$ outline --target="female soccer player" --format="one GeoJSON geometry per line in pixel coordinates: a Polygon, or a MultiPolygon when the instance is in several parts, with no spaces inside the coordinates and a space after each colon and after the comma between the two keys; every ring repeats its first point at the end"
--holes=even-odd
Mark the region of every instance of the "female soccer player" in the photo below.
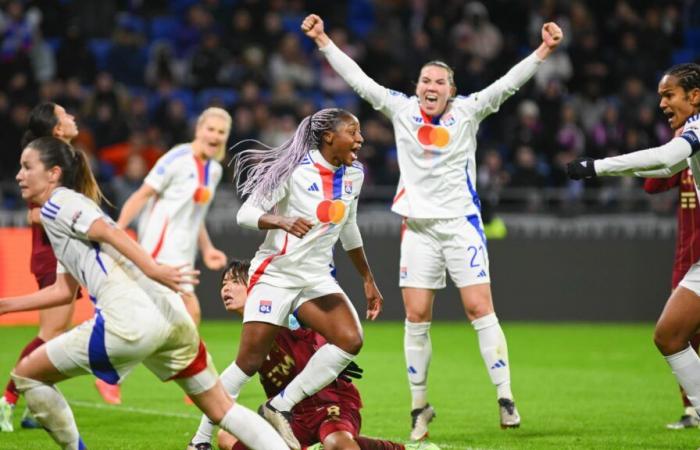
{"type": "Polygon", "coordinates": [[[404,347],[412,399],[412,439],[419,440],[427,435],[429,423],[436,414],[427,399],[427,378],[432,351],[429,333],[435,290],[445,287],[445,268],[459,289],[465,312],[477,332],[480,350],[490,377],[496,388],[502,427],[517,427],[520,423],[510,386],[510,371],[506,341],[494,311],[490,287],[489,264],[476,186],[475,154],[478,125],[484,118],[498,110],[500,105],[532,77],[539,65],[561,42],[562,32],[555,23],[547,23],[542,28],[542,43],[536,51],[514,67],[503,77],[485,89],[467,97],[457,96],[452,69],[442,61],[430,61],[422,67],[413,98],[383,87],[366,75],[356,63],[339,49],[326,34],[320,17],[312,14],[306,17],[301,26],[302,31],[315,42],[330,64],[360,96],[389,118],[394,126],[401,175],[391,210],[403,216],[399,280],[406,312],[404,347]]]}
{"type": "Polygon", "coordinates": [[[280,146],[269,150],[246,150],[238,154],[235,172],[240,194],[249,196],[238,212],[237,220],[240,225],[251,228],[270,230],[251,263],[249,293],[245,309],[241,341],[236,361],[229,368],[232,377],[247,379],[260,368],[279,330],[286,325],[289,314],[293,312],[303,324],[321,334],[329,342],[318,349],[303,371],[280,393],[261,407],[260,411],[277,429],[291,448],[300,449],[299,443],[289,426],[289,412],[296,403],[318,391],[337,377],[359,352],[362,345],[362,330],[356,311],[339,285],[330,273],[333,247],[339,238],[362,278],[368,305],[367,318],[374,320],[381,311],[383,301],[365,256],[356,217],[358,199],[364,176],[362,166],[355,160],[363,141],[358,120],[353,114],[341,109],[324,109],[303,119],[292,138],[280,146]],[[243,172],[247,175],[245,182],[240,182],[243,172]]]}
{"type": "MultiPolygon", "coordinates": [[[[591,178],[597,176],[609,176],[632,175],[647,177],[666,177],[674,175],[687,167],[691,168],[696,190],[700,185],[700,160],[698,154],[700,150],[700,65],[692,63],[676,65],[667,70],[659,82],[658,91],[661,98],[659,106],[667,117],[669,125],[675,130],[681,129],[680,134],[664,145],[619,156],[596,160],[589,158],[580,158],[567,165],[567,172],[572,179],[591,178]]],[[[656,325],[654,336],[655,344],[665,358],[696,412],[700,412],[700,359],[689,343],[700,327],[700,261],[696,260],[687,271],[671,294],[656,325]]]]}
{"type": "MultiPolygon", "coordinates": [[[[292,428],[300,443],[308,449],[365,450],[439,450],[438,446],[424,441],[405,445],[389,441],[360,436],[362,402],[358,390],[349,378],[361,378],[362,370],[357,366],[347,368],[339,377],[317,393],[301,401],[292,411],[292,428]]],[[[268,398],[277,395],[305,366],[310,358],[319,347],[325,344],[325,340],[314,331],[300,327],[294,318],[290,315],[289,328],[282,328],[275,338],[275,344],[259,370],[260,381],[268,398]]],[[[249,262],[233,260],[222,276],[221,297],[227,311],[243,314],[247,296],[249,262]]],[[[189,445],[188,450],[210,450],[213,427],[207,417],[202,417],[199,429],[189,445]]],[[[223,450],[246,450],[244,446],[228,433],[220,431],[217,439],[218,447],[223,450]]],[[[236,399],[242,386],[227,377],[228,369],[221,373],[222,385],[236,399]]]]}
{"type": "MultiPolygon", "coordinates": [[[[78,134],[78,130],[74,117],[61,106],[51,102],[43,102],[33,108],[29,117],[28,129],[22,139],[23,146],[40,137],[53,136],[69,144],[78,134]]],[[[56,278],[56,259],[48,239],[40,223],[39,208],[30,204],[28,218],[32,231],[32,249],[30,267],[40,289],[53,284],[56,278]]],[[[37,336],[23,348],[19,357],[19,361],[44,343],[66,331],[71,324],[74,310],[74,301],[68,304],[39,311],[39,331],[37,336]]],[[[19,397],[19,393],[12,380],[9,380],[3,396],[0,400],[0,431],[13,431],[12,414],[19,397]]],[[[25,412],[21,423],[24,428],[36,428],[38,424],[25,412]]],[[[107,392],[100,391],[106,403],[119,403],[120,399],[107,392]]]]}
{"type": "Polygon", "coordinates": [[[158,264],[107,217],[97,205],[102,196],[83,152],[52,136],[31,141],[23,151],[17,179],[23,199],[41,206],[41,220],[58,260],[56,282],[36,293],[0,300],[0,314],[48,307],[72,302],[80,283],[87,288],[96,310],[94,318],[42,345],[19,363],[11,375],[18,389],[24,396],[30,411],[62,449],[84,449],[69,405],[53,384],[75,376],[90,373],[110,383],[116,383],[142,361],[162,381],[174,379],[206,415],[253,448],[285,449],[285,445],[268,424],[242,406],[233,403],[219,382],[206,350],[198,337],[197,329],[175,291],[181,291],[180,284],[197,275],[197,271],[158,264]]]}

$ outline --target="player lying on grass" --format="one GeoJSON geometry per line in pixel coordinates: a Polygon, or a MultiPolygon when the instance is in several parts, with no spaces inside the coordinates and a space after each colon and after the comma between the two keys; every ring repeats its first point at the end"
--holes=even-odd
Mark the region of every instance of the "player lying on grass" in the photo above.
{"type": "MultiPolygon", "coordinates": [[[[291,410],[291,422],[292,430],[302,446],[307,449],[368,450],[438,450],[437,445],[423,441],[419,443],[402,444],[360,436],[362,402],[357,388],[350,382],[350,378],[360,378],[363,370],[352,363],[335,381],[314,395],[302,401],[291,410]]],[[[290,329],[285,328],[277,334],[272,349],[259,371],[260,381],[268,398],[277,395],[305,366],[316,350],[325,343],[325,339],[313,330],[300,327],[294,316],[289,315],[290,329]]],[[[249,263],[233,259],[222,277],[221,297],[227,310],[242,314],[247,297],[249,263]]],[[[187,450],[207,450],[212,448],[211,442],[214,425],[203,415],[200,427],[187,450]]],[[[236,373],[229,368],[221,373],[221,380],[228,392],[236,399],[245,380],[237,379],[231,375],[236,373]]],[[[218,435],[218,445],[220,449],[245,450],[245,446],[228,433],[220,431],[218,435]]]]}

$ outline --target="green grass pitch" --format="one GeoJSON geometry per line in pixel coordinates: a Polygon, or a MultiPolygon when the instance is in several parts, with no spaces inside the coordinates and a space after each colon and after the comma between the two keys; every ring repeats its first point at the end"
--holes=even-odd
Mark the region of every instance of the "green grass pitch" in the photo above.
{"type": "MultiPolygon", "coordinates": [[[[652,345],[652,324],[540,324],[506,323],[504,328],[508,338],[514,391],[523,422],[521,429],[503,431],[499,429],[495,395],[480,357],[472,328],[466,322],[434,323],[432,331],[433,352],[429,397],[438,414],[431,427],[431,439],[446,449],[692,449],[700,447],[700,430],[668,431],[664,426],[666,422],[676,420],[682,411],[677,387],[669,368],[652,345]]],[[[82,377],[62,383],[61,389],[71,403],[83,438],[90,449],[163,449],[184,450],[198,423],[199,413],[194,407],[183,404],[183,394],[174,383],[161,383],[143,367],[138,367],[123,384],[123,405],[104,406],[93,386],[93,377],[82,377]]],[[[365,347],[357,361],[365,370],[365,377],[357,383],[363,396],[363,434],[401,441],[407,436],[409,423],[409,397],[402,352],[403,323],[389,322],[365,325],[365,347]]],[[[219,370],[225,368],[233,358],[237,349],[240,324],[232,322],[205,322],[200,329],[219,370]]],[[[22,400],[15,414],[15,433],[0,433],[0,448],[22,450],[57,448],[44,431],[19,429],[19,418],[24,407],[22,400]]],[[[8,374],[19,350],[36,333],[32,327],[0,327],[0,373],[8,374]]],[[[255,379],[241,392],[240,403],[255,409],[264,398],[255,379]]]]}

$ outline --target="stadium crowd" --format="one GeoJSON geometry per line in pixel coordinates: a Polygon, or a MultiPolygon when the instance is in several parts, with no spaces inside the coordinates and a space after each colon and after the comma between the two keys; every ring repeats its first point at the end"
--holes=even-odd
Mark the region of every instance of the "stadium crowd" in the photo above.
{"type": "MultiPolygon", "coordinates": [[[[492,0],[483,3],[458,0],[350,0],[341,4],[319,0],[101,0],[4,0],[0,17],[0,129],[5,149],[0,155],[1,207],[23,208],[14,180],[21,149],[19,143],[31,107],[43,100],[56,101],[77,117],[80,133],[74,144],[86,149],[105,194],[119,206],[139,187],[150,166],[168,148],[191,139],[191,124],[201,110],[210,105],[225,107],[234,118],[229,144],[253,138],[275,146],[288,139],[301,118],[320,108],[335,105],[357,112],[366,139],[360,156],[366,167],[366,187],[394,187],[399,176],[391,124],[356,96],[302,35],[298,25],[308,12],[320,13],[330,25],[331,38],[379,83],[407,93],[414,93],[419,61],[443,59],[454,68],[458,93],[467,94],[484,88],[532,50],[543,22],[554,20],[564,28],[565,41],[520,93],[481,126],[478,183],[480,195],[497,199],[499,190],[513,186],[525,193],[519,201],[536,204],[539,188],[560,188],[569,199],[582,197],[584,182],[566,179],[564,165],[578,156],[605,157],[669,141],[672,133],[658,107],[656,85],[660,72],[672,63],[695,61],[700,54],[700,2],[679,0],[592,2],[557,0],[492,0]]],[[[603,201],[613,202],[625,189],[642,191],[636,179],[608,179],[592,182],[603,188],[603,201]]]]}

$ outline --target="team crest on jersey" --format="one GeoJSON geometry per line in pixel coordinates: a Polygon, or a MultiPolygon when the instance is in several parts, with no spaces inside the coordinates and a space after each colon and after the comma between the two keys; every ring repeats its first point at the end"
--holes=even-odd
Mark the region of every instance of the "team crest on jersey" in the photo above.
{"type": "Polygon", "coordinates": [[[77,222],[82,215],[83,214],[82,210],[80,210],[75,212],[71,219],[71,225],[70,227],[73,232],[75,232],[75,226],[77,222]]]}
{"type": "Polygon", "coordinates": [[[405,279],[407,276],[407,267],[403,266],[401,267],[400,268],[400,279],[405,279]]]}
{"type": "Polygon", "coordinates": [[[412,116],[413,121],[416,123],[420,124],[424,123],[423,118],[419,116],[412,116]]]}
{"type": "Polygon", "coordinates": [[[272,309],[272,301],[270,300],[261,300],[259,303],[259,312],[263,314],[267,314],[271,313],[272,309]]]}
{"type": "Polygon", "coordinates": [[[345,180],[344,183],[344,192],[347,194],[352,194],[353,190],[353,185],[352,180],[345,180]]]}
{"type": "Polygon", "coordinates": [[[447,127],[451,126],[455,124],[456,120],[453,115],[449,114],[448,114],[444,116],[443,116],[441,121],[442,125],[446,126],[447,127]]]}

